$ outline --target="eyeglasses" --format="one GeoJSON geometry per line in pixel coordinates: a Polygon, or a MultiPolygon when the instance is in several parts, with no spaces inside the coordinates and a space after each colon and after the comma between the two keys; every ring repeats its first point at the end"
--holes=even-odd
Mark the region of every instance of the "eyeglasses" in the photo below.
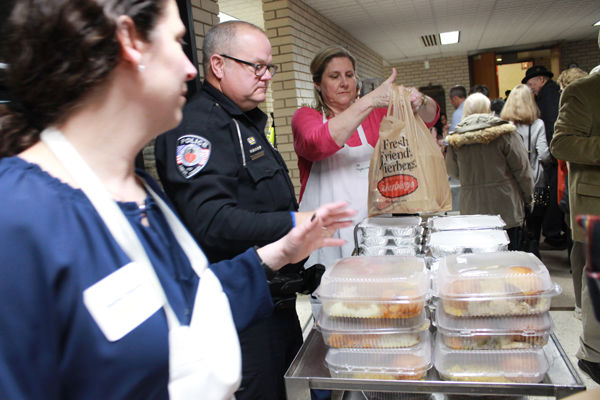
{"type": "Polygon", "coordinates": [[[243,64],[251,66],[254,68],[254,72],[257,77],[262,77],[266,72],[268,70],[271,76],[274,76],[278,68],[276,65],[270,64],[259,64],[253,63],[232,57],[228,55],[224,54],[220,54],[220,56],[224,57],[243,64]]]}

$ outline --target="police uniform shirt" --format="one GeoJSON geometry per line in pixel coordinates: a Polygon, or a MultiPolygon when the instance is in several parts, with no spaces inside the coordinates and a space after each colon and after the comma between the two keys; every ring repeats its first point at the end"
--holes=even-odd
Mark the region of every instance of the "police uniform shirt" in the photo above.
{"type": "Polygon", "coordinates": [[[298,210],[293,186],[286,166],[281,156],[269,143],[264,133],[267,117],[258,107],[245,113],[223,94],[205,81],[202,89],[184,108],[182,123],[175,129],[160,136],[156,144],[156,155],[158,172],[165,189],[185,223],[212,262],[232,257],[255,245],[261,246],[281,238],[294,226],[290,211],[298,210]]]}

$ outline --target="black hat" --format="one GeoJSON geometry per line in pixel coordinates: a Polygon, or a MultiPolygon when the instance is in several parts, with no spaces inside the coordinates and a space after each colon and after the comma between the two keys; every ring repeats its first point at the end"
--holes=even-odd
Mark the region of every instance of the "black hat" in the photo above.
{"type": "Polygon", "coordinates": [[[526,75],[525,76],[522,80],[522,84],[526,84],[527,81],[532,78],[538,76],[548,76],[546,77],[551,78],[553,77],[553,73],[549,71],[543,66],[533,66],[526,71],[526,75]]]}

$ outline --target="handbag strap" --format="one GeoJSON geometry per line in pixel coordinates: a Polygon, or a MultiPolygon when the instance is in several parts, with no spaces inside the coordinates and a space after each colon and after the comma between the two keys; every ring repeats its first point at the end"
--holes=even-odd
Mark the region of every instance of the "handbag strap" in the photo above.
{"type": "Polygon", "coordinates": [[[531,123],[529,126],[528,143],[528,154],[531,154],[531,123]]]}
{"type": "MultiPolygon", "coordinates": [[[[111,196],[97,176],[68,140],[56,128],[47,128],[41,134],[41,139],[57,157],[87,197],[101,217],[114,238],[128,257],[132,260],[146,266],[154,285],[162,300],[170,330],[181,324],[171,307],[157,275],[140,240],[115,200],[111,196]]],[[[154,192],[150,186],[144,181],[144,185],[159,207],[178,242],[184,251],[195,273],[200,277],[207,266],[206,258],[194,240],[164,200],[154,192]]]]}

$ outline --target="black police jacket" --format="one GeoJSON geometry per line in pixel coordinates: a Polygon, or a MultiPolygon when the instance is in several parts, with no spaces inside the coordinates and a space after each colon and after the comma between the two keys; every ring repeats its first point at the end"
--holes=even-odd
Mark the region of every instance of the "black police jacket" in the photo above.
{"type": "MultiPolygon", "coordinates": [[[[259,108],[244,112],[223,94],[205,81],[202,88],[184,108],[182,123],[176,128],[158,137],[156,142],[155,151],[158,173],[167,195],[171,198],[184,223],[200,245],[211,262],[232,258],[255,245],[261,246],[277,240],[289,232],[293,225],[290,211],[296,211],[298,207],[293,186],[283,159],[267,140],[264,133],[267,117],[259,108]]],[[[284,270],[297,270],[297,266],[284,266],[284,270]]]]}

